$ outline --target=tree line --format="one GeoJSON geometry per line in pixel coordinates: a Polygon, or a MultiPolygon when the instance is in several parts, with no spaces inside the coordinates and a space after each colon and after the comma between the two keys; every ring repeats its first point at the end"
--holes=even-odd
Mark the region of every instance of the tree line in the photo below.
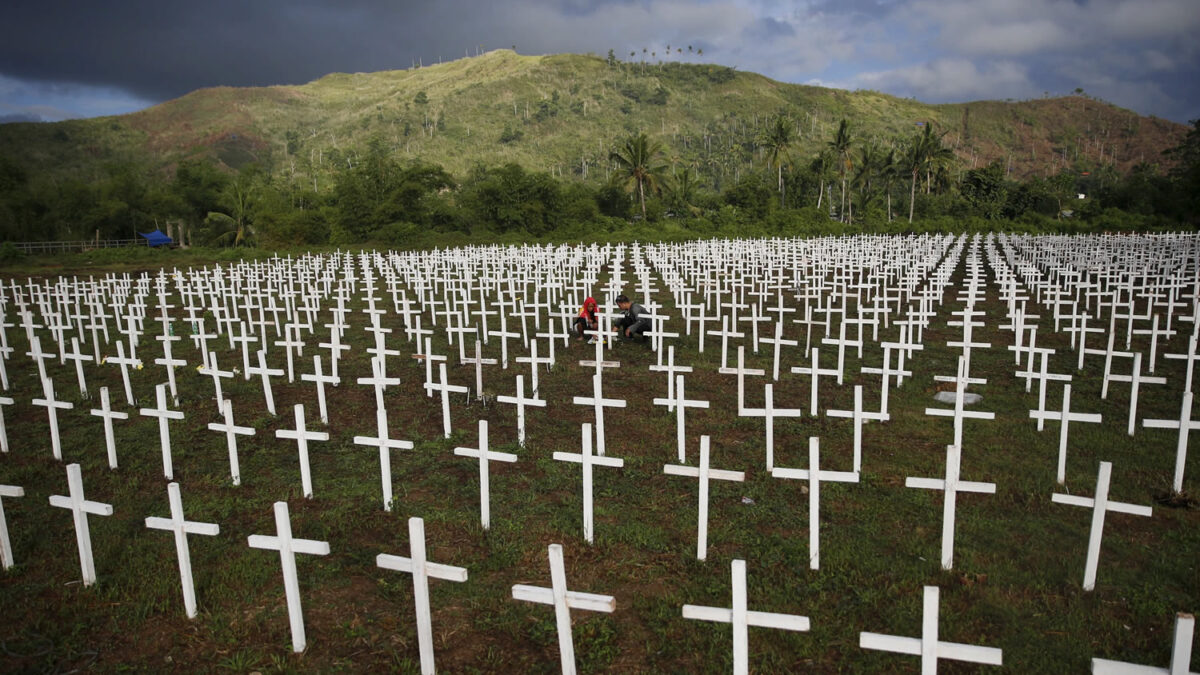
{"type": "Polygon", "coordinates": [[[852,123],[843,119],[817,154],[799,155],[794,121],[781,114],[770,120],[756,140],[762,164],[717,188],[699,178],[697,167],[668,165],[662,143],[645,133],[634,133],[610,153],[614,170],[606,181],[558,177],[515,164],[474,167],[459,177],[430,162],[400,159],[374,143],[358,162],[337,172],[331,187],[320,192],[253,163],[233,173],[203,159],[183,162],[165,177],[131,162],[109,164],[98,179],[46,180],[28,175],[12,160],[0,156],[0,232],[5,240],[122,239],[159,228],[184,244],[222,246],[413,245],[465,238],[602,238],[632,231],[641,236],[751,235],[843,231],[899,231],[998,227],[1061,230],[1195,226],[1200,195],[1200,121],[1195,121],[1183,142],[1164,156],[1169,172],[1147,162],[1120,176],[1110,165],[1088,172],[1065,170],[1050,176],[1015,180],[1001,163],[963,170],[932,123],[886,146],[857,140],[852,123]]]}

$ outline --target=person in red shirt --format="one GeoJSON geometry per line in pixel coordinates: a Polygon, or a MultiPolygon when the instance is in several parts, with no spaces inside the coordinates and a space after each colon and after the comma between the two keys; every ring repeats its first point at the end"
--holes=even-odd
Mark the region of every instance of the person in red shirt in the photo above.
{"type": "MultiPolygon", "coordinates": [[[[589,296],[584,302],[574,322],[573,331],[576,335],[578,340],[582,341],[587,337],[585,331],[594,331],[598,329],[598,303],[594,298],[589,296]]],[[[594,343],[595,337],[593,336],[589,343],[590,344],[594,343]]]]}

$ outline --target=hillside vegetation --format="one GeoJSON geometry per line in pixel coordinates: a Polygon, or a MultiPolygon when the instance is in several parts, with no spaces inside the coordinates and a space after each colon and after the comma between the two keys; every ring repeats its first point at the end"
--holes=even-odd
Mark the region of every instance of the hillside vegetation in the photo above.
{"type": "Polygon", "coordinates": [[[1183,125],[1147,117],[1081,95],[1016,102],[987,101],[933,106],[872,91],[849,91],[784,83],[719,65],[670,62],[650,64],[580,55],[523,56],[506,49],[411,70],[329,75],[300,86],[204,89],[130,115],[55,123],[0,125],[0,152],[32,174],[95,176],[114,160],[147,163],[167,174],[183,159],[211,158],[235,170],[254,161],[322,191],[336,170],[352,167],[372,144],[396,155],[436,163],[458,176],[478,164],[492,166],[515,162],[530,170],[596,180],[612,169],[608,154],[629,134],[644,131],[663,141],[671,167],[691,166],[716,189],[761,161],[755,141],[773,115],[786,112],[797,128],[796,156],[812,155],[824,146],[842,118],[852,121],[858,137],[885,148],[912,134],[920,122],[941,130],[964,170],[1001,160],[1012,178],[1053,174],[1065,166],[1110,164],[1122,173],[1141,162],[1159,163],[1162,151],[1178,144],[1187,130],[1183,125]]]}

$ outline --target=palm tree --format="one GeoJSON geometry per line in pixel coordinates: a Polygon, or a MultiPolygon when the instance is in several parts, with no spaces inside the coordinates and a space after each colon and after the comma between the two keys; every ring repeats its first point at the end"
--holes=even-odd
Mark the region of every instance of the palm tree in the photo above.
{"type": "Polygon", "coordinates": [[[235,246],[252,243],[254,233],[251,221],[255,192],[251,179],[246,173],[242,173],[230,182],[223,195],[223,205],[228,213],[217,211],[209,211],[204,222],[214,231],[220,233],[211,237],[212,243],[220,244],[229,243],[235,246]]]}
{"type": "Polygon", "coordinates": [[[932,185],[931,176],[935,169],[948,163],[954,156],[953,151],[943,145],[942,141],[946,132],[937,133],[932,122],[926,122],[918,141],[921,148],[922,162],[926,178],[926,194],[930,194],[932,185]]]}
{"type": "Polygon", "coordinates": [[[845,210],[846,198],[846,173],[852,168],[853,164],[850,154],[852,138],[847,120],[843,118],[840,123],[833,139],[829,142],[828,146],[840,160],[838,166],[841,182],[841,208],[839,212],[839,220],[842,220],[842,215],[845,210]]]}
{"type": "Polygon", "coordinates": [[[666,181],[666,166],[658,162],[664,148],[660,142],[652,141],[643,132],[628,138],[621,149],[610,153],[609,160],[617,163],[631,192],[636,189],[640,202],[643,220],[646,216],[646,207],[645,194],[648,187],[652,193],[660,193],[666,181]]]}
{"type": "Polygon", "coordinates": [[[882,183],[886,194],[887,202],[887,218],[889,223],[892,222],[892,190],[895,183],[900,175],[900,161],[896,154],[896,150],[893,147],[880,161],[878,167],[878,176],[882,183]]]}
{"type": "Polygon", "coordinates": [[[811,169],[817,179],[818,185],[818,199],[817,208],[820,209],[822,204],[826,185],[826,180],[829,174],[829,170],[834,161],[830,151],[826,150],[819,153],[810,166],[811,169]]]}
{"type": "Polygon", "coordinates": [[[763,132],[758,141],[759,146],[766,149],[768,168],[773,164],[777,167],[777,184],[781,200],[780,204],[781,208],[785,206],[785,191],[782,170],[785,163],[791,164],[790,149],[795,140],[795,129],[791,119],[784,114],[780,114],[775,119],[773,123],[763,132]]]}
{"type": "Polygon", "coordinates": [[[910,206],[908,222],[912,223],[915,201],[915,192],[917,180],[924,163],[924,158],[923,151],[921,147],[921,139],[918,135],[909,145],[905,150],[901,158],[899,168],[909,172],[911,176],[910,201],[910,206]]]}

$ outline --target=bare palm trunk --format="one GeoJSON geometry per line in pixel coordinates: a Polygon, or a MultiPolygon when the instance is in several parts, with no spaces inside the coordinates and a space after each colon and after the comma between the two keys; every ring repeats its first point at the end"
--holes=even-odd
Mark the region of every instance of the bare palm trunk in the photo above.
{"type": "Polygon", "coordinates": [[[892,216],[891,194],[889,189],[887,193],[887,210],[888,222],[891,223],[893,219],[892,216]]]}
{"type": "Polygon", "coordinates": [[[843,171],[841,178],[841,200],[839,212],[839,222],[845,222],[844,216],[846,204],[845,177],[845,174],[843,171]]]}
{"type": "Polygon", "coordinates": [[[785,208],[785,202],[784,185],[782,179],[782,164],[780,163],[778,167],[778,187],[780,192],[781,200],[781,208],[785,208]]]}
{"type": "Polygon", "coordinates": [[[647,220],[646,219],[646,206],[644,190],[644,181],[639,180],[638,183],[640,201],[641,205],[641,209],[643,217],[643,221],[647,220]]]}
{"type": "Polygon", "coordinates": [[[912,222],[915,202],[915,191],[918,173],[917,171],[912,171],[912,180],[910,192],[910,210],[908,220],[909,224],[912,222]]]}
{"type": "Polygon", "coordinates": [[[822,204],[823,196],[825,189],[823,181],[819,181],[818,190],[818,201],[817,208],[820,209],[822,204]]]}

